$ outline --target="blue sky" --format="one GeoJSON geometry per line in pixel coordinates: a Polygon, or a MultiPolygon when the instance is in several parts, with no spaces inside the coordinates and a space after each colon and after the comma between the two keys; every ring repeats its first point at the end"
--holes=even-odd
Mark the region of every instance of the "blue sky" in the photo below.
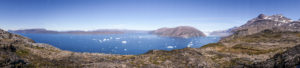
{"type": "Polygon", "coordinates": [[[7,30],[14,29],[45,28],[51,30],[57,30],[61,31],[68,30],[84,30],[107,29],[123,29],[146,30],[154,30],[163,27],[190,26],[192,26],[202,31],[224,30],[235,26],[239,26],[243,24],[248,20],[257,16],[258,14],[263,13],[269,15],[277,14],[281,14],[292,19],[296,20],[300,18],[300,0],[0,0],[0,28],[7,30]]]}

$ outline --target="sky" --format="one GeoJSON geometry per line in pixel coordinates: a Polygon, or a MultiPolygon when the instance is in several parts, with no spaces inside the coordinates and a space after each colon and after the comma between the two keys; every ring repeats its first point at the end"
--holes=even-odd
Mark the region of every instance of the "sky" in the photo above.
{"type": "Polygon", "coordinates": [[[6,30],[26,29],[37,28],[44,28],[50,30],[66,31],[67,30],[85,30],[108,29],[118,29],[141,30],[153,30],[164,27],[191,26],[196,28],[202,31],[207,32],[218,30],[223,30],[237,26],[240,26],[244,24],[249,20],[257,16],[262,13],[268,15],[278,14],[282,14],[287,17],[296,20],[300,19],[300,0],[0,0],[0,28],[6,30]]]}

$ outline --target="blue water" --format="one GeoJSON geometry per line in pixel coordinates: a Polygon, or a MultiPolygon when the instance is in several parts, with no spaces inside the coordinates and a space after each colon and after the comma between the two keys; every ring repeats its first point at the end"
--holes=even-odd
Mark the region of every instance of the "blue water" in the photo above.
{"type": "Polygon", "coordinates": [[[140,33],[122,34],[115,34],[103,35],[83,34],[27,34],[17,33],[19,34],[30,38],[39,43],[45,43],[50,44],[63,50],[65,50],[77,52],[81,52],[102,53],[111,54],[132,55],[136,55],[145,53],[150,50],[165,50],[180,49],[188,47],[197,48],[209,43],[213,43],[219,41],[220,37],[205,37],[187,38],[189,39],[182,38],[162,37],[156,35],[144,33],[140,33]]]}

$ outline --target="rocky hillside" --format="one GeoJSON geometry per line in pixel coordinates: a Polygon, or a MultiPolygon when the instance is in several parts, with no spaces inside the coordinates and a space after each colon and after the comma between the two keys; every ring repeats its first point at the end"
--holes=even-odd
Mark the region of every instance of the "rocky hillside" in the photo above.
{"type": "MultiPolygon", "coordinates": [[[[76,67],[80,68],[83,67],[113,68],[187,68],[253,68],[291,68],[295,66],[300,64],[300,37],[299,26],[300,22],[295,21],[293,22],[289,22],[280,26],[275,27],[266,29],[259,32],[244,35],[240,35],[240,29],[234,34],[224,38],[220,42],[208,44],[200,48],[190,48],[178,49],[170,51],[158,50],[153,50],[141,55],[117,55],[94,53],[79,53],[61,50],[50,45],[40,43],[36,43],[28,38],[17,35],[1,30],[0,31],[0,67],[42,67],[53,67],[57,68],[60,67],[64,68],[69,67],[73,68],[76,67]]],[[[261,23],[277,23],[279,22],[270,20],[261,23]]]]}
{"type": "Polygon", "coordinates": [[[196,37],[205,36],[205,35],[204,33],[200,31],[195,28],[188,26],[178,26],[180,27],[170,28],[161,28],[151,32],[151,33],[156,34],[161,36],[174,37],[179,37],[183,38],[196,37]]]}
{"type": "Polygon", "coordinates": [[[281,26],[287,24],[294,21],[292,21],[292,20],[281,15],[277,15],[267,16],[263,14],[260,14],[258,17],[254,18],[251,20],[250,20],[245,24],[233,30],[233,32],[237,33],[242,36],[254,34],[262,31],[266,29],[271,29],[275,27],[281,26]]]}

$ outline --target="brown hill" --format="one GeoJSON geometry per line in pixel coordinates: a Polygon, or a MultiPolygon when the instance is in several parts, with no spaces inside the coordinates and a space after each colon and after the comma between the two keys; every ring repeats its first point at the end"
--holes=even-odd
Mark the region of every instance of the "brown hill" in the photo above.
{"type": "Polygon", "coordinates": [[[161,36],[174,37],[188,38],[192,37],[196,37],[205,36],[205,35],[204,33],[200,31],[195,28],[188,26],[178,26],[180,27],[170,28],[161,28],[151,32],[151,33],[156,34],[161,36]]]}

